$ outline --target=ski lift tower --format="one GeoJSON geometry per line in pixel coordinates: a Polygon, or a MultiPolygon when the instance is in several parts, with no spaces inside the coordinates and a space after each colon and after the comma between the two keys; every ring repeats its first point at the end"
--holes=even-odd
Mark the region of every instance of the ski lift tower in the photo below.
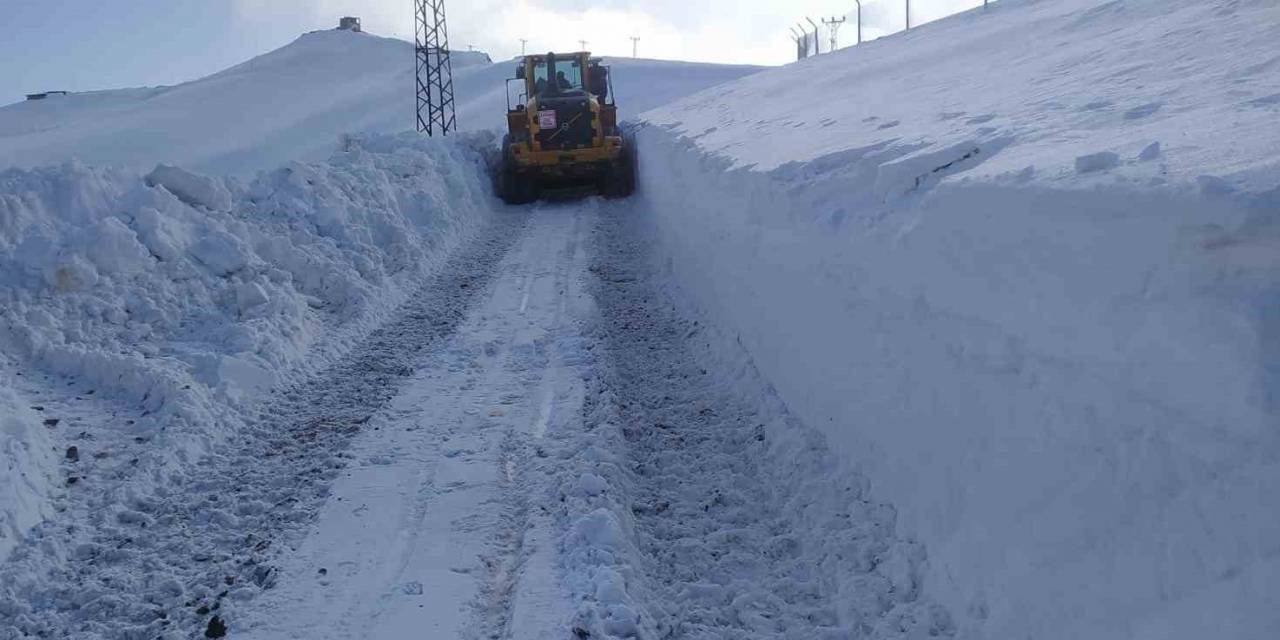
{"type": "Polygon", "coordinates": [[[417,114],[417,130],[431,136],[438,130],[442,136],[456,130],[454,95],[450,55],[444,6],[444,0],[415,0],[415,22],[417,114]]]}

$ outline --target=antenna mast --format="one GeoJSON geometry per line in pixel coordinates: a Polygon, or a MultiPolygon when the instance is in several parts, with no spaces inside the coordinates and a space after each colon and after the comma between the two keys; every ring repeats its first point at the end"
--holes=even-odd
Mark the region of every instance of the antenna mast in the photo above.
{"type": "Polygon", "coordinates": [[[452,71],[444,7],[444,0],[415,0],[415,46],[416,52],[417,130],[432,137],[437,129],[442,136],[456,130],[456,125],[452,71]]]}
{"type": "Polygon", "coordinates": [[[846,21],[845,17],[838,18],[833,17],[830,19],[822,18],[823,24],[829,27],[829,32],[830,44],[829,48],[830,52],[835,52],[838,47],[838,32],[840,28],[846,21]]]}

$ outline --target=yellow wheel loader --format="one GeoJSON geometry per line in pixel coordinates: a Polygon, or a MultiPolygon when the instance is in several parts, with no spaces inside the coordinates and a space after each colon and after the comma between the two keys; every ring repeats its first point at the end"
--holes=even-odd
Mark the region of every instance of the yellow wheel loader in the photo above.
{"type": "Polygon", "coordinates": [[[608,197],[626,197],[634,192],[636,184],[636,158],[634,140],[619,127],[609,68],[587,51],[564,54],[551,53],[526,56],[520,61],[514,77],[507,81],[508,113],[508,132],[503,140],[501,166],[496,181],[498,195],[509,204],[529,203],[550,192],[586,188],[608,197]]]}

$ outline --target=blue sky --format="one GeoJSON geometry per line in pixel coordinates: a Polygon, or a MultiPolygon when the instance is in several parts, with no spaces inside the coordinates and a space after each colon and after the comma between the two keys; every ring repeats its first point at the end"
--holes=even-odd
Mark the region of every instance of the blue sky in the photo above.
{"type": "MultiPolygon", "coordinates": [[[[0,105],[22,100],[24,93],[62,89],[76,91],[171,84],[202,77],[286,44],[305,31],[335,26],[338,16],[361,15],[369,32],[412,39],[412,0],[6,0],[2,5],[7,25],[0,43],[0,105]]],[[[853,10],[851,0],[478,0],[447,2],[452,43],[457,50],[472,45],[502,59],[519,53],[519,38],[528,38],[531,50],[577,47],[578,39],[589,40],[588,48],[601,54],[628,55],[631,49],[630,35],[640,36],[640,55],[658,58],[772,64],[788,62],[795,50],[787,41],[787,26],[807,16],[839,15],[853,10]]],[[[868,37],[901,29],[903,0],[864,0],[868,37]]],[[[916,20],[922,21],[981,4],[981,0],[911,0],[916,20]]],[[[840,33],[845,44],[853,42],[853,22],[840,33]]]]}
{"type": "Polygon", "coordinates": [[[174,83],[199,77],[244,60],[254,54],[286,43],[298,34],[298,29],[287,27],[287,21],[271,20],[255,25],[238,18],[231,3],[214,0],[119,0],[112,2],[81,0],[19,0],[2,4],[6,22],[5,37],[0,39],[0,104],[21,100],[24,93],[62,89],[77,91],[174,83]]]}

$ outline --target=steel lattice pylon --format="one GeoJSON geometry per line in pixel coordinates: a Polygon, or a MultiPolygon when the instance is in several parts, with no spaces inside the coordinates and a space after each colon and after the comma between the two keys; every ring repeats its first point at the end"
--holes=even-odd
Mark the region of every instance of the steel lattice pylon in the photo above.
{"type": "Polygon", "coordinates": [[[417,103],[417,130],[433,136],[437,129],[443,136],[456,129],[454,98],[450,54],[443,0],[415,0],[416,79],[417,103]]]}

